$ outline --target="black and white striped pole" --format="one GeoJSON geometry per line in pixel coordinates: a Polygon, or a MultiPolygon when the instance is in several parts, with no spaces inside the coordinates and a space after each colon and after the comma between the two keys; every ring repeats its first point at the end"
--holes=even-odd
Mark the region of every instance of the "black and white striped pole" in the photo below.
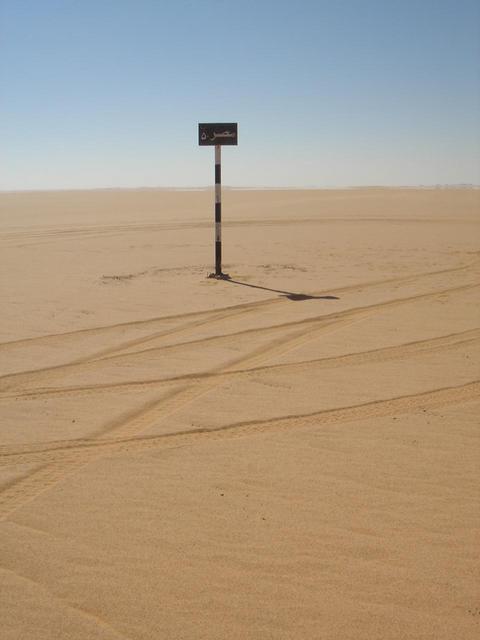
{"type": "Polygon", "coordinates": [[[199,146],[215,146],[215,272],[210,274],[209,277],[220,279],[225,278],[229,277],[222,272],[222,244],[221,221],[222,208],[221,201],[221,146],[226,145],[238,145],[238,130],[237,123],[199,123],[199,146]]]}
{"type": "Polygon", "coordinates": [[[218,278],[223,276],[221,262],[222,264],[222,253],[221,230],[221,146],[216,144],[215,149],[215,271],[214,276],[218,278]]]}

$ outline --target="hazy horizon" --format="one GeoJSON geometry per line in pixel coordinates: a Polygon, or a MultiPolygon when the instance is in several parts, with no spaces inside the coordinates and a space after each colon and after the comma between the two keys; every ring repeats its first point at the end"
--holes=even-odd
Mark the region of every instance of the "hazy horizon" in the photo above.
{"type": "MultiPolygon", "coordinates": [[[[303,191],[368,190],[434,190],[451,189],[455,190],[468,189],[476,190],[480,188],[480,184],[466,183],[444,184],[392,185],[330,185],[318,187],[309,185],[301,186],[272,186],[268,185],[258,186],[239,185],[235,186],[222,184],[222,190],[241,191],[303,191]]],[[[155,185],[143,186],[111,186],[89,187],[71,187],[19,189],[0,189],[0,193],[60,192],[85,191],[197,191],[205,191],[214,190],[214,184],[209,185],[196,185],[176,187],[155,185]]]]}

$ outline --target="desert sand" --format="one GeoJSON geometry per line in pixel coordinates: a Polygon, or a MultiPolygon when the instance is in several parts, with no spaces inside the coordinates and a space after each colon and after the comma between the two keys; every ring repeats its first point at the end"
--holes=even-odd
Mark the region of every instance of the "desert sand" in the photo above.
{"type": "Polygon", "coordinates": [[[223,264],[232,281],[207,279],[213,267],[213,191],[121,190],[0,194],[1,301],[0,338],[0,515],[1,637],[5,640],[289,639],[360,640],[477,638],[480,627],[478,474],[480,458],[478,419],[480,404],[479,217],[480,189],[390,189],[223,191],[223,264]]]}

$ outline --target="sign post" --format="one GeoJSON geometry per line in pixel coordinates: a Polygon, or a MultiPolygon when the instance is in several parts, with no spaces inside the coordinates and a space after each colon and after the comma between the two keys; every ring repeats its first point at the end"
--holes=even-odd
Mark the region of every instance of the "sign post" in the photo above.
{"type": "Polygon", "coordinates": [[[221,212],[221,146],[226,145],[238,145],[238,136],[237,123],[199,123],[199,146],[215,146],[215,272],[209,275],[209,277],[220,279],[228,278],[228,275],[222,272],[221,212]]]}

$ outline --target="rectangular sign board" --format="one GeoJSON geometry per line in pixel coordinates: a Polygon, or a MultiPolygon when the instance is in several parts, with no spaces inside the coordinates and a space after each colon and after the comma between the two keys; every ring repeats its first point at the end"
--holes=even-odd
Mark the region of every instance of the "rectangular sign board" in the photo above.
{"type": "Polygon", "coordinates": [[[202,146],[229,145],[238,145],[238,140],[237,123],[199,123],[199,145],[202,146]]]}

